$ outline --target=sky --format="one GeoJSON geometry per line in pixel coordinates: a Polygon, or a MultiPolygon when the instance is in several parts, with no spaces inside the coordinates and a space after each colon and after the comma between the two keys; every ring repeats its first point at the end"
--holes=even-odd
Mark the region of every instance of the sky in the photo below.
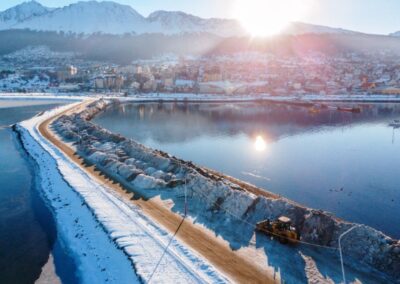
{"type": "MultiPolygon", "coordinates": [[[[309,23],[343,28],[362,32],[378,34],[386,34],[400,30],[400,0],[295,0],[297,1],[304,2],[308,9],[307,13],[297,20],[309,23]]],[[[182,11],[206,18],[215,17],[232,18],[236,17],[237,9],[235,5],[235,1],[247,1],[245,0],[113,0],[116,2],[129,5],[145,16],[156,10],[168,10],[173,11],[178,10],[182,11]]],[[[54,7],[58,7],[77,2],[77,0],[36,0],[45,6],[54,7]]],[[[0,0],[0,11],[21,3],[25,0],[0,0]]],[[[283,0],[257,0],[264,1],[261,9],[267,9],[268,2],[278,2],[283,0]]]]}

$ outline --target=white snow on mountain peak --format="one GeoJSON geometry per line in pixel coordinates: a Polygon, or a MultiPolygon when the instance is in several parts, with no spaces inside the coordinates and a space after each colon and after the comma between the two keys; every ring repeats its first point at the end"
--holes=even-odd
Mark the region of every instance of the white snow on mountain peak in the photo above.
{"type": "Polygon", "coordinates": [[[400,37],[400,31],[396,31],[398,32],[390,33],[389,36],[397,37],[400,37]]]}
{"type": "Polygon", "coordinates": [[[172,19],[180,19],[184,20],[197,21],[202,20],[201,18],[196,16],[192,15],[179,11],[173,11],[157,10],[159,11],[155,11],[148,16],[148,19],[152,21],[157,21],[161,19],[165,21],[169,21],[172,19]]]}
{"type": "Polygon", "coordinates": [[[25,2],[13,7],[6,10],[0,13],[0,29],[11,28],[16,24],[24,21],[33,17],[37,17],[45,14],[52,10],[51,8],[48,8],[33,0],[34,1],[25,2]]]}
{"type": "Polygon", "coordinates": [[[112,2],[103,2],[91,1],[85,2],[81,1],[55,10],[51,12],[38,17],[33,17],[16,25],[15,28],[28,28],[34,30],[42,30],[59,31],[90,34],[98,32],[116,34],[128,33],[133,31],[142,32],[147,24],[146,19],[137,12],[131,7],[126,5],[122,5],[112,2]]]}
{"type": "Polygon", "coordinates": [[[360,33],[354,31],[338,28],[334,28],[325,26],[315,25],[299,22],[293,22],[288,25],[284,31],[284,33],[297,35],[295,34],[358,34],[360,33]]]}
{"type": "MultiPolygon", "coordinates": [[[[239,36],[249,35],[242,26],[239,21],[232,19],[205,19],[179,11],[157,11],[152,13],[146,18],[140,14],[130,6],[108,1],[99,2],[97,1],[82,1],[59,8],[54,9],[48,8],[35,1],[30,1],[18,5],[0,13],[0,30],[15,29],[27,29],[41,31],[52,31],[91,34],[96,33],[115,34],[136,33],[134,34],[155,33],[160,33],[168,35],[187,33],[208,33],[224,37],[239,36]]],[[[292,23],[284,33],[288,34],[321,33],[350,33],[350,31],[326,27],[300,23],[292,23]]]]}
{"type": "Polygon", "coordinates": [[[228,36],[243,35],[247,33],[245,31],[238,21],[225,19],[205,19],[189,14],[179,11],[163,11],[159,10],[152,13],[148,16],[147,20],[157,26],[160,31],[166,34],[174,34],[186,32],[193,33],[205,32],[223,36],[228,36]]]}

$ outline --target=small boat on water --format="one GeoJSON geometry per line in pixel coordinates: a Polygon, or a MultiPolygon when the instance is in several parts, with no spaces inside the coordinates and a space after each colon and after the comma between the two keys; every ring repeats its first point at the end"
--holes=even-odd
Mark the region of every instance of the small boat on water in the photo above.
{"type": "Polygon", "coordinates": [[[327,109],[328,107],[328,105],[324,103],[316,103],[312,106],[315,108],[322,109],[327,109]]]}
{"type": "Polygon", "coordinates": [[[390,127],[399,128],[400,128],[400,119],[396,119],[392,121],[389,125],[390,127]]]}
{"type": "Polygon", "coordinates": [[[342,107],[338,106],[337,109],[339,111],[343,111],[357,113],[361,113],[361,108],[359,107],[342,107]]]}
{"type": "Polygon", "coordinates": [[[310,107],[312,108],[309,108],[308,112],[311,114],[316,114],[320,113],[321,110],[315,107],[310,107]]]}

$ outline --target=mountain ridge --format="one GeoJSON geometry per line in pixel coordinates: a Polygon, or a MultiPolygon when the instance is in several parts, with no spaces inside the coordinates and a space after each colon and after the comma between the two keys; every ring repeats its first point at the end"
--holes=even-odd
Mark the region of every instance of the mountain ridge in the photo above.
{"type": "MultiPolygon", "coordinates": [[[[167,11],[163,10],[155,11],[146,18],[130,6],[108,1],[81,1],[58,8],[48,8],[33,0],[10,8],[0,13],[0,30],[15,29],[27,29],[37,31],[47,31],[66,32],[80,34],[92,34],[96,33],[113,34],[124,34],[128,33],[135,34],[158,33],[167,35],[189,33],[208,33],[223,37],[249,36],[248,32],[244,29],[238,20],[232,19],[210,18],[206,19],[180,11],[167,11]],[[75,20],[79,18],[79,23],[75,20]]],[[[293,22],[282,33],[294,35],[312,33],[318,34],[357,33],[352,31],[303,23],[293,22]]]]}
{"type": "Polygon", "coordinates": [[[36,1],[34,0],[28,2],[24,2],[20,4],[10,8],[4,11],[0,12],[0,29],[3,29],[5,27],[11,27],[14,25],[33,17],[40,16],[46,14],[52,10],[52,8],[45,7],[36,1]]]}
{"type": "Polygon", "coordinates": [[[397,32],[390,33],[389,36],[398,37],[400,37],[400,31],[395,31],[397,32]]]}

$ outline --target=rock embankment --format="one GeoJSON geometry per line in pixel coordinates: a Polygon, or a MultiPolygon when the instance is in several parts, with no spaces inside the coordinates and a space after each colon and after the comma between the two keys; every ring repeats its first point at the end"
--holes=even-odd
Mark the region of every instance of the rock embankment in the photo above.
{"type": "MultiPolygon", "coordinates": [[[[213,230],[231,243],[232,247],[240,247],[250,240],[255,229],[252,225],[267,218],[273,219],[283,215],[290,217],[300,232],[302,241],[333,248],[338,247],[338,237],[344,232],[355,225],[341,220],[326,212],[303,207],[288,200],[271,194],[263,195],[256,194],[241,183],[237,183],[233,180],[198,167],[189,162],[182,161],[166,153],[148,148],[132,140],[110,132],[90,122],[94,115],[105,109],[110,102],[100,100],[91,104],[81,113],[61,117],[52,124],[52,128],[64,139],[75,143],[79,154],[87,161],[95,165],[110,177],[120,182],[126,187],[147,198],[158,195],[163,199],[172,200],[174,204],[172,210],[179,212],[184,211],[183,200],[185,186],[190,200],[190,209],[189,213],[196,221],[213,230]],[[240,229],[241,233],[236,232],[240,229]]],[[[395,240],[372,228],[361,224],[343,239],[342,246],[345,255],[380,271],[396,279],[400,279],[400,241],[395,240]]]]}

